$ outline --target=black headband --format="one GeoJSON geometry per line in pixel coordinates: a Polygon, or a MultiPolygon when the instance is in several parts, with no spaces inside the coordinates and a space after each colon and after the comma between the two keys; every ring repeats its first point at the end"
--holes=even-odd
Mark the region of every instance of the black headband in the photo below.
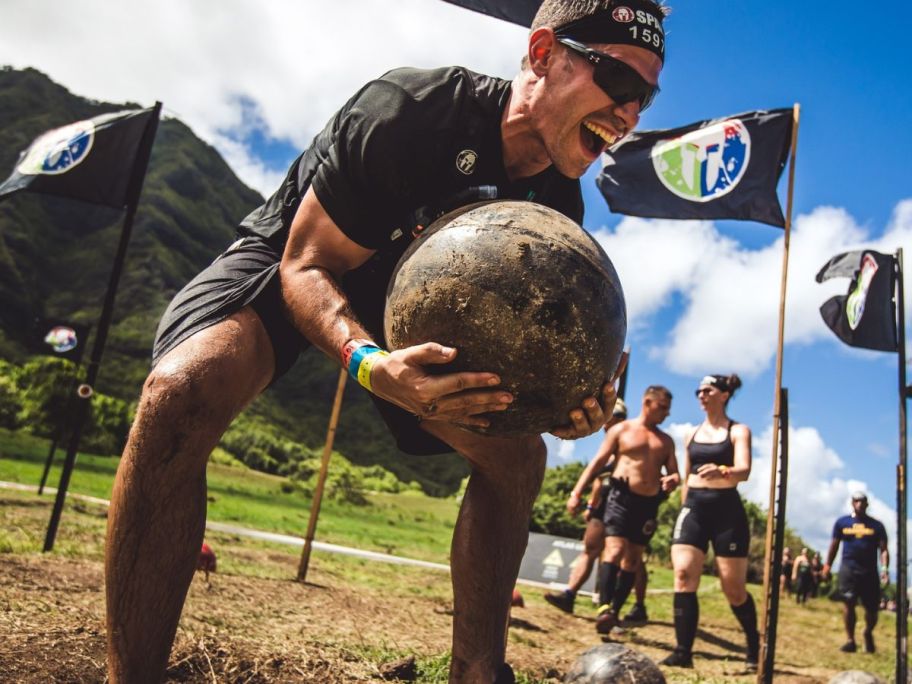
{"type": "Polygon", "coordinates": [[[664,16],[659,8],[654,4],[645,0],[621,0],[619,4],[593,14],[582,17],[557,28],[554,34],[559,38],[570,38],[585,43],[627,44],[644,48],[654,53],[664,62],[665,36],[662,24],[664,16]]]}

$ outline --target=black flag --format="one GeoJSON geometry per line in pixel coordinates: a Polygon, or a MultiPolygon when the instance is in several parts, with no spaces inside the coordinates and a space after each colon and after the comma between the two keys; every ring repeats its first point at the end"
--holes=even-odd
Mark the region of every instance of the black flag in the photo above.
{"type": "Polygon", "coordinates": [[[84,351],[89,330],[89,326],[58,319],[39,318],[35,320],[32,332],[30,346],[34,352],[67,359],[79,364],[84,351]]]}
{"type": "Polygon", "coordinates": [[[641,217],[684,219],[733,219],[752,220],[784,228],[785,220],[776,192],[777,183],[786,163],[791,137],[793,110],[789,108],[752,112],[700,122],[675,129],[635,132],[606,152],[607,160],[596,182],[613,212],[641,217]]]}
{"type": "Polygon", "coordinates": [[[534,16],[543,0],[445,0],[459,6],[527,27],[531,25],[534,16]]]}
{"type": "Polygon", "coordinates": [[[118,208],[125,206],[136,159],[147,126],[155,120],[158,114],[155,108],[139,110],[128,110],[99,116],[48,131],[36,138],[26,150],[22,152],[11,176],[0,185],[0,199],[19,191],[50,194],[118,208]]]}
{"type": "Polygon", "coordinates": [[[842,341],[851,346],[875,350],[896,352],[898,348],[895,304],[893,299],[896,276],[893,257],[870,250],[864,250],[840,254],[832,258],[815,277],[818,283],[834,277],[848,277],[852,279],[847,294],[832,297],[821,306],[820,311],[825,323],[842,341]]]}

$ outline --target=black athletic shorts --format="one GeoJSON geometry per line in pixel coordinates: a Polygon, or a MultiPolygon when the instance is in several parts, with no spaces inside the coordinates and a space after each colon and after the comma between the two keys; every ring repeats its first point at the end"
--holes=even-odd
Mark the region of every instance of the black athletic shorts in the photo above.
{"type": "Polygon", "coordinates": [[[685,502],[676,521],[673,533],[672,544],[690,545],[701,549],[705,555],[711,541],[716,557],[748,557],[750,537],[750,532],[747,517],[737,489],[732,487],[723,489],[697,488],[688,488],[685,502]]]}
{"type": "MultiPolygon", "coordinates": [[[[275,355],[274,382],[291,368],[301,352],[311,345],[285,318],[282,305],[278,270],[282,252],[263,237],[254,236],[238,240],[201,272],[172,299],[159,324],[153,348],[152,367],[167,353],[194,334],[225,319],[249,304],[260,318],[270,338],[275,355]]],[[[419,456],[452,452],[453,448],[420,429],[417,417],[371,394],[369,394],[402,451],[419,456]]]]}
{"type": "Polygon", "coordinates": [[[843,601],[851,602],[860,602],[867,611],[879,610],[881,589],[879,577],[876,570],[857,572],[842,566],[838,575],[838,591],[843,601]]]}
{"type": "Polygon", "coordinates": [[[642,496],[631,491],[626,480],[611,478],[610,490],[606,498],[603,520],[605,524],[605,537],[621,537],[635,544],[645,546],[655,532],[657,524],[657,514],[659,506],[666,496],[663,491],[651,496],[642,496]]]}

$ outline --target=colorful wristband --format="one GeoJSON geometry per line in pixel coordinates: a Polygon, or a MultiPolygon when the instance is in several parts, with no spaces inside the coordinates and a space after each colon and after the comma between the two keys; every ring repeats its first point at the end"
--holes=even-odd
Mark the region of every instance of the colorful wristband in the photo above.
{"type": "Polygon", "coordinates": [[[361,339],[349,341],[343,348],[342,354],[343,362],[346,366],[349,374],[368,390],[372,392],[371,377],[371,371],[373,366],[380,357],[389,355],[389,352],[384,351],[371,341],[361,339]]]}
{"type": "Polygon", "coordinates": [[[355,350],[361,347],[368,346],[378,348],[371,340],[363,339],[352,339],[345,343],[342,348],[342,359],[343,367],[350,370],[351,357],[355,350]]]}

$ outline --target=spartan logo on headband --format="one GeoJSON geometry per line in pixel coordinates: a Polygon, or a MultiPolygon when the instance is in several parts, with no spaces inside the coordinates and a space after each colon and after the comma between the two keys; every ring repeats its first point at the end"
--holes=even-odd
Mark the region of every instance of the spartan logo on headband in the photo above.
{"type": "Polygon", "coordinates": [[[623,6],[618,6],[612,12],[612,16],[614,20],[620,23],[631,23],[635,18],[635,13],[629,7],[623,6]]]}
{"type": "Polygon", "coordinates": [[[751,138],[746,127],[739,119],[729,119],[690,132],[678,138],[659,141],[652,149],[651,156],[657,176],[666,188],[682,199],[703,203],[717,199],[734,190],[744,176],[750,161],[751,138]]]}

